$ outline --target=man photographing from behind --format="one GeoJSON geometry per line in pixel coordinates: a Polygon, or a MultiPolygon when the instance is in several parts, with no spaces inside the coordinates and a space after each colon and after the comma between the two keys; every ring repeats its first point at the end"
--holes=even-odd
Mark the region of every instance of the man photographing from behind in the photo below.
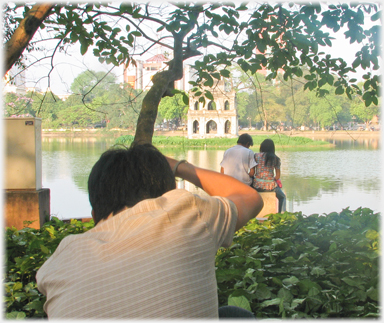
{"type": "MultiPolygon", "coordinates": [[[[215,274],[215,256],[219,247],[231,245],[234,233],[259,213],[263,206],[262,199],[256,190],[229,176],[194,166],[184,161],[180,161],[164,156],[152,145],[133,145],[129,148],[112,149],[105,152],[92,168],[88,183],[89,195],[95,227],[86,233],[65,237],[54,253],[39,270],[36,276],[39,290],[48,297],[44,307],[49,319],[63,318],[72,319],[101,319],[122,318],[126,319],[207,318],[219,317],[217,289],[215,274]],[[175,175],[203,189],[210,196],[200,196],[175,187],[175,175]]],[[[232,318],[238,315],[229,313],[232,318]]]]}

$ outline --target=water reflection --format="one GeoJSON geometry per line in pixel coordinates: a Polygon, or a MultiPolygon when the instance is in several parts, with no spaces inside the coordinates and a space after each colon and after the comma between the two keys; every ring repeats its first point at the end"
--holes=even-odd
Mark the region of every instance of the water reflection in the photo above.
{"type": "MultiPolygon", "coordinates": [[[[313,151],[276,151],[282,161],[282,175],[283,189],[287,196],[287,211],[301,211],[305,214],[317,213],[321,214],[341,210],[347,207],[355,209],[361,206],[370,208],[376,211],[380,211],[380,180],[371,180],[373,174],[375,179],[380,172],[380,153],[378,140],[364,139],[359,141],[347,140],[335,140],[336,148],[327,150],[313,151]]],[[[87,186],[88,176],[92,167],[102,153],[114,143],[114,138],[43,138],[43,186],[51,189],[51,213],[63,218],[90,217],[90,206],[88,201],[87,186]]],[[[197,166],[219,171],[222,158],[225,150],[191,150],[160,148],[163,153],[177,159],[185,159],[197,166]]],[[[201,191],[193,185],[185,182],[185,188],[193,192],[201,191]]]]}
{"type": "Polygon", "coordinates": [[[320,140],[329,142],[335,145],[339,149],[362,149],[360,150],[369,149],[380,149],[380,139],[378,138],[369,138],[357,135],[353,135],[353,136],[347,139],[338,139],[331,137],[333,136],[315,137],[316,136],[310,138],[313,140],[320,140]]]}

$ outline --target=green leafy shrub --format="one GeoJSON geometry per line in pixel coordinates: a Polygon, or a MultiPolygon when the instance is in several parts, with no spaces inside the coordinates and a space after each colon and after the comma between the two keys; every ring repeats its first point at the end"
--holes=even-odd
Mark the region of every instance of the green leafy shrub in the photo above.
{"type": "Polygon", "coordinates": [[[259,318],[324,318],[347,317],[379,317],[378,303],[379,215],[366,208],[360,208],[353,212],[346,208],[340,213],[331,213],[326,216],[313,215],[305,217],[300,213],[275,214],[270,216],[270,220],[261,223],[254,219],[236,234],[233,244],[230,248],[219,250],[216,259],[219,301],[220,305],[226,305],[229,299],[232,303],[237,298],[245,299],[249,302],[252,312],[259,318]]]}
{"type": "MultiPolygon", "coordinates": [[[[340,213],[331,213],[325,216],[313,215],[306,217],[299,213],[272,214],[269,220],[261,223],[256,220],[250,221],[247,226],[237,232],[230,248],[222,248],[217,252],[216,260],[219,301],[220,305],[235,305],[250,309],[257,317],[264,318],[286,317],[297,318],[378,317],[378,293],[379,215],[371,210],[361,208],[355,211],[344,210],[340,213]]],[[[47,317],[42,308],[46,298],[37,289],[35,277],[37,271],[55,250],[62,239],[68,235],[86,232],[94,226],[94,221],[86,223],[74,220],[67,224],[54,217],[40,229],[25,228],[21,230],[7,228],[5,234],[6,250],[4,287],[5,291],[6,319],[16,319],[28,317],[39,318],[47,317]]]]}
{"type": "Polygon", "coordinates": [[[6,269],[5,276],[5,292],[6,318],[11,319],[19,319],[27,317],[32,317],[37,318],[46,317],[43,307],[45,300],[45,296],[40,293],[37,288],[35,276],[38,270],[42,265],[56,249],[61,240],[69,234],[76,234],[84,232],[95,226],[93,220],[89,222],[83,222],[71,219],[70,223],[66,223],[53,216],[51,221],[45,223],[41,229],[35,229],[26,227],[21,230],[14,228],[7,228],[5,233],[6,255],[5,263],[6,269]]]}

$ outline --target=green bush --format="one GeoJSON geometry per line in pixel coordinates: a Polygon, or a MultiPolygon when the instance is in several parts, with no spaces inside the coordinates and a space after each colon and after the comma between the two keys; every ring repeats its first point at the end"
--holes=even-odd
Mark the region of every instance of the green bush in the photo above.
{"type": "Polygon", "coordinates": [[[261,223],[256,220],[251,220],[248,225],[237,233],[230,248],[219,250],[216,259],[219,301],[220,305],[224,305],[228,302],[245,304],[244,308],[250,307],[253,313],[260,318],[332,318],[359,317],[379,317],[378,298],[379,279],[378,274],[379,245],[379,214],[374,214],[372,210],[365,208],[360,208],[353,212],[346,208],[340,213],[331,213],[325,216],[313,215],[305,217],[300,213],[273,214],[268,221],[261,223]]]}
{"type": "Polygon", "coordinates": [[[6,319],[13,319],[29,317],[39,318],[46,317],[43,307],[45,300],[45,296],[40,293],[37,288],[35,276],[38,270],[42,265],[56,249],[61,240],[69,234],[76,234],[84,232],[95,226],[93,220],[84,223],[76,220],[71,220],[70,223],[66,223],[53,216],[51,221],[45,223],[40,230],[26,227],[21,230],[14,228],[6,228],[5,237],[6,251],[5,268],[6,266],[5,279],[5,293],[6,319]]]}
{"type": "MultiPolygon", "coordinates": [[[[331,213],[325,216],[313,215],[306,217],[299,213],[272,214],[269,220],[262,223],[252,219],[248,225],[235,234],[234,241],[230,248],[221,248],[216,255],[216,273],[220,306],[229,304],[251,309],[259,318],[274,318],[281,317],[300,318],[379,317],[378,297],[379,215],[368,208],[353,211],[346,209],[339,213],[331,213]]],[[[62,239],[67,235],[85,232],[94,226],[93,221],[86,223],[74,220],[67,224],[54,217],[39,230],[26,227],[21,230],[6,228],[5,292],[6,318],[11,319],[30,317],[37,318],[47,317],[42,308],[46,298],[37,290],[35,276],[37,271],[55,250],[62,239]]]]}

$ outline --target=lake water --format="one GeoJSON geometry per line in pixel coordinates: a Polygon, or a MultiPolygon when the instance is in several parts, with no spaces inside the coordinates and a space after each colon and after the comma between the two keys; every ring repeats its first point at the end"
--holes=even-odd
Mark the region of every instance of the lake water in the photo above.
{"type": "MultiPolygon", "coordinates": [[[[329,213],[334,211],[339,212],[348,206],[352,211],[360,207],[368,207],[376,211],[381,211],[381,155],[380,140],[376,138],[367,139],[327,140],[335,144],[335,148],[318,150],[305,151],[283,150],[276,142],[276,154],[281,158],[282,166],[282,177],[283,189],[287,196],[287,210],[291,212],[301,211],[304,215],[329,213]]],[[[58,137],[42,137],[43,157],[43,187],[51,189],[51,214],[63,219],[91,217],[91,209],[88,198],[87,189],[88,176],[92,167],[102,153],[114,143],[114,138],[58,137]]],[[[160,149],[164,154],[177,159],[185,159],[197,166],[219,171],[222,158],[225,150],[202,150],[160,149]]],[[[201,190],[185,182],[185,188],[193,192],[201,190]]],[[[252,147],[256,153],[259,147],[252,147]]]]}

